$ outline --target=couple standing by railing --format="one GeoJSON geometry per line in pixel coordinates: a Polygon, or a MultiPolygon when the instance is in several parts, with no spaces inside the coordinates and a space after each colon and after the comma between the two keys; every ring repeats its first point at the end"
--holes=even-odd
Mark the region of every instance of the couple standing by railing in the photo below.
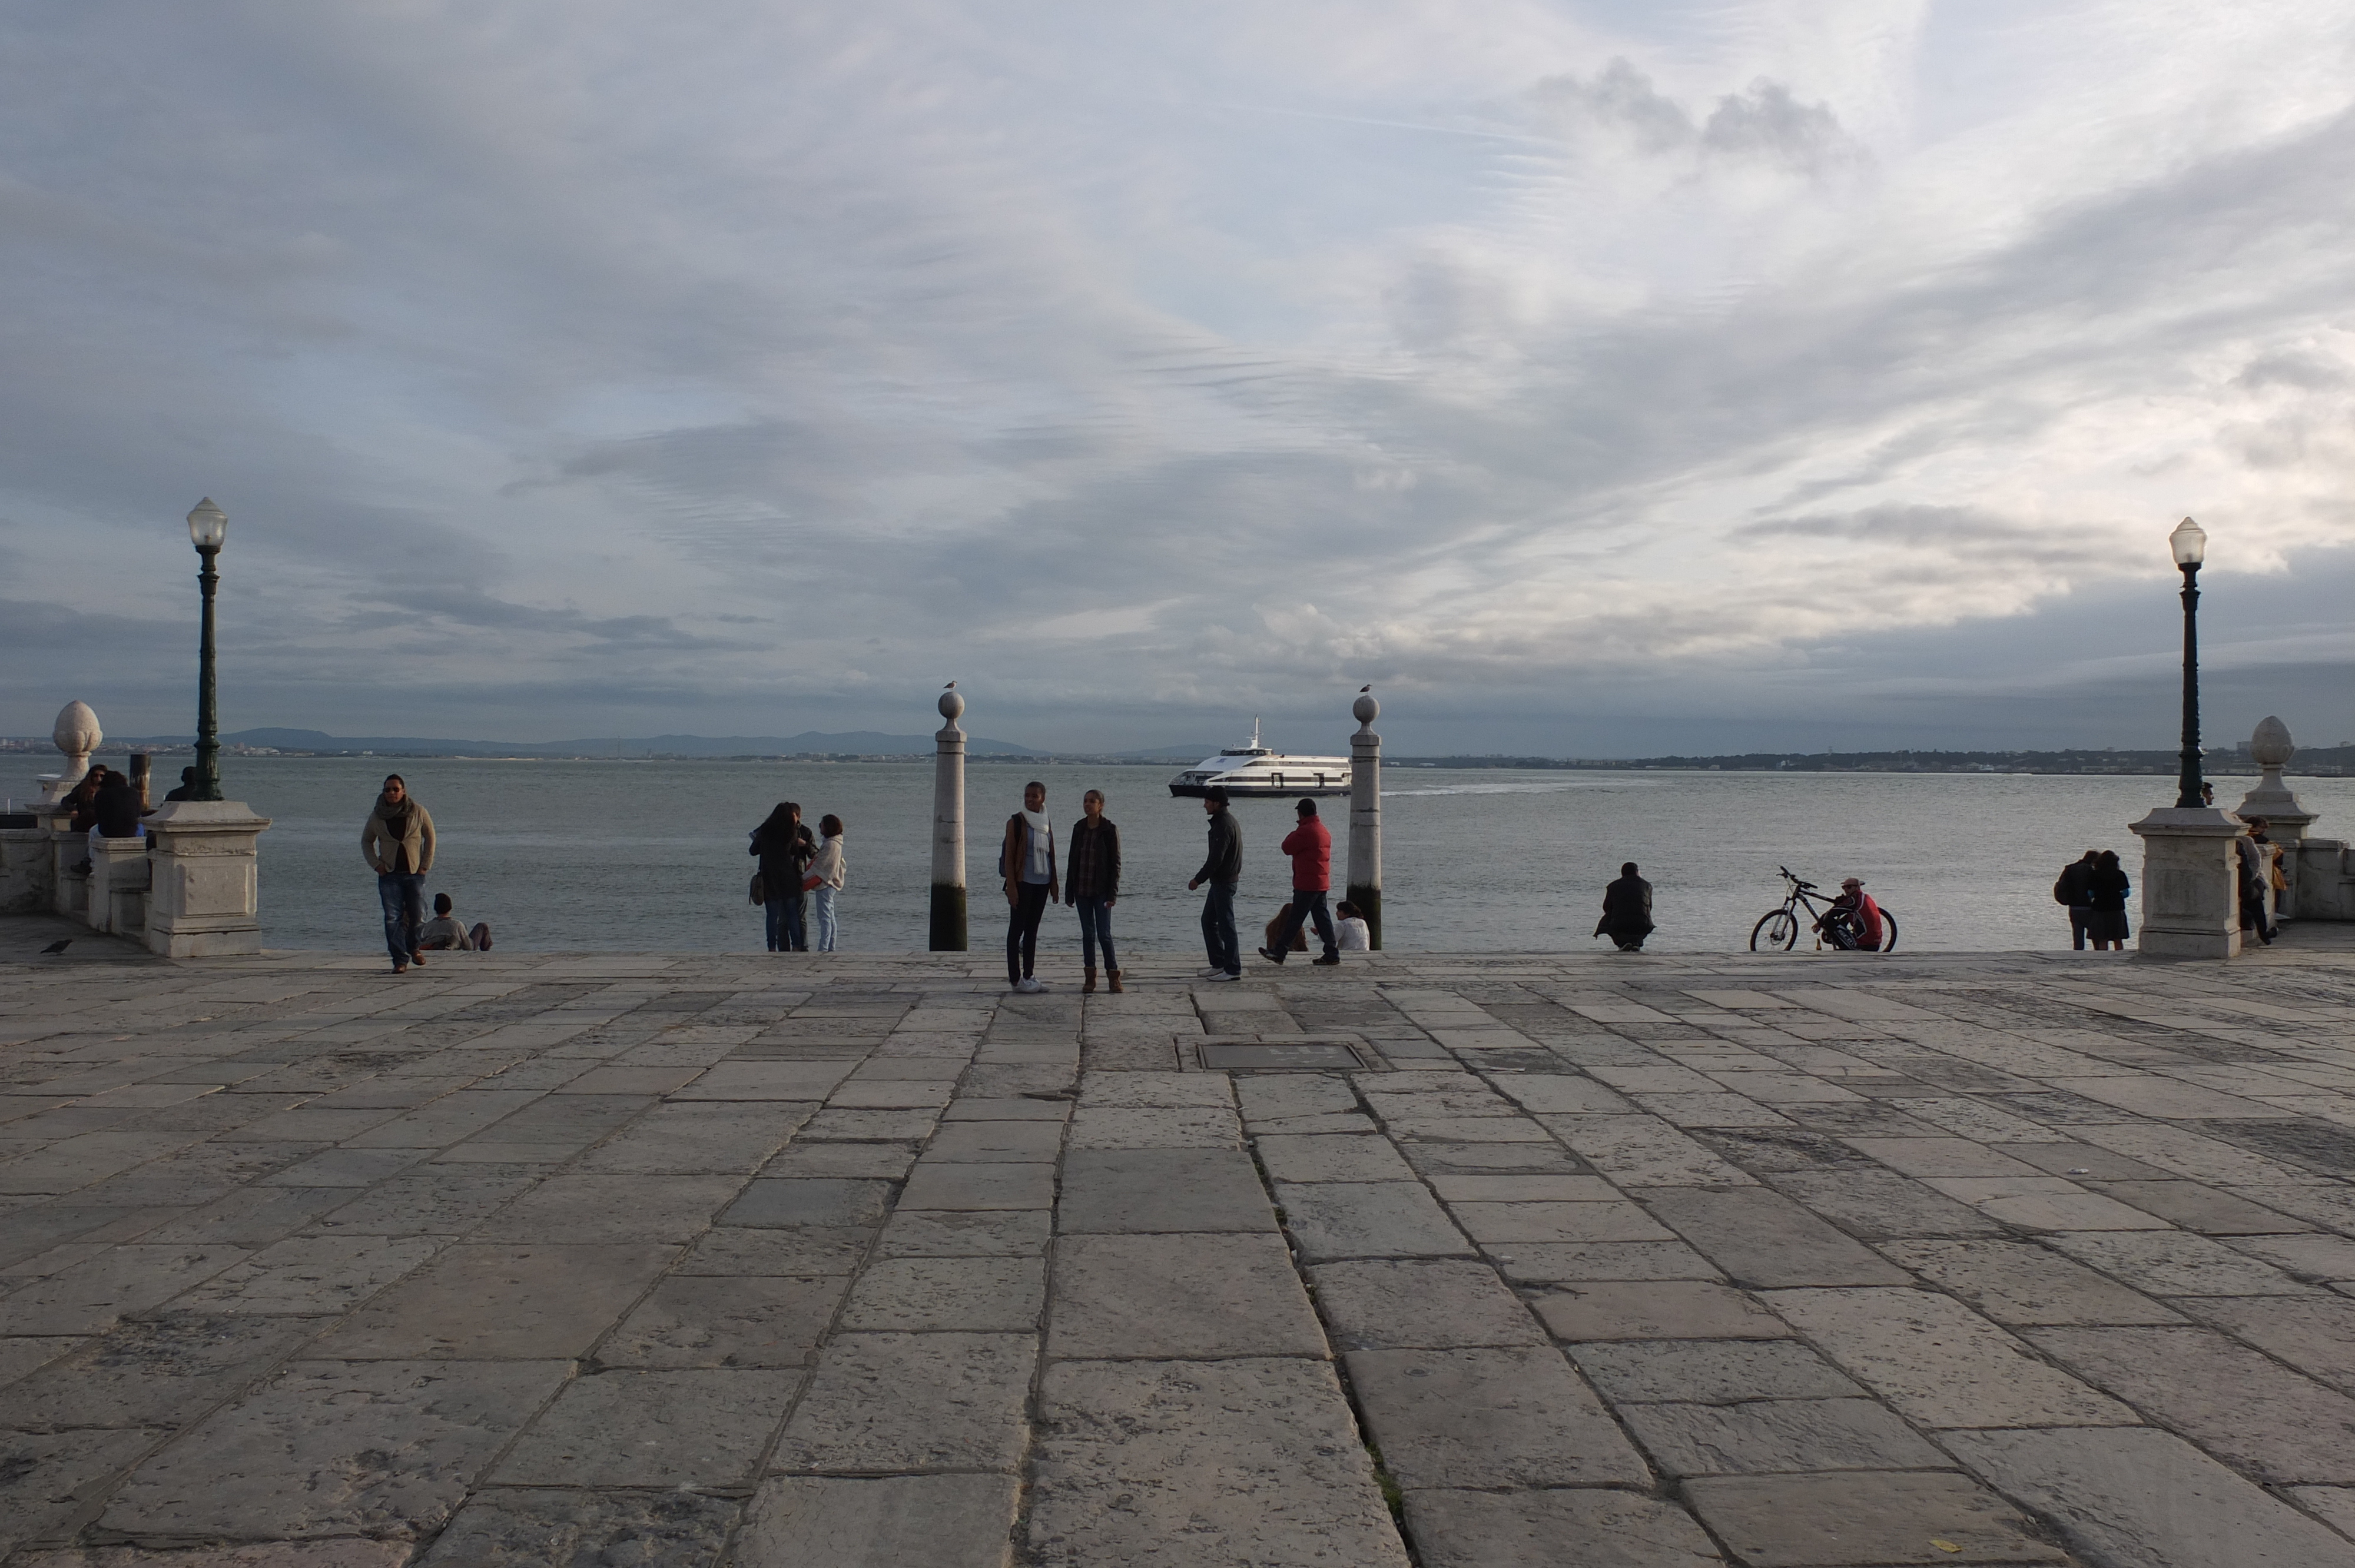
{"type": "Polygon", "coordinates": [[[751,882],[751,902],[764,906],[767,951],[810,951],[809,905],[815,898],[816,951],[835,952],[838,935],[837,902],[845,883],[844,825],[840,817],[829,813],[820,820],[817,837],[802,821],[802,808],[797,802],[781,801],[752,832],[747,853],[759,860],[759,870],[751,882]]]}

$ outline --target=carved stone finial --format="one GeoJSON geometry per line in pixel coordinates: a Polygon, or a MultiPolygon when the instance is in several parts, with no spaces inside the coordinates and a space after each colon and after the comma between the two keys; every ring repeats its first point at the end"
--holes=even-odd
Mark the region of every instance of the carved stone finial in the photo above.
{"type": "Polygon", "coordinates": [[[60,797],[88,775],[90,757],[104,737],[95,713],[84,703],[77,700],[62,707],[53,726],[52,741],[66,758],[65,770],[50,787],[60,797]]]}
{"type": "Polygon", "coordinates": [[[2275,774],[2295,756],[2296,748],[2290,732],[2280,717],[2268,715],[2258,723],[2253,734],[2250,746],[2250,758],[2269,773],[2275,774]]]}
{"type": "Polygon", "coordinates": [[[1363,726],[1369,726],[1380,711],[1379,702],[1368,692],[1361,692],[1353,704],[1351,712],[1363,726]]]}
{"type": "Polygon", "coordinates": [[[937,706],[943,718],[953,724],[959,718],[965,709],[965,703],[962,694],[953,689],[943,691],[939,698],[937,706]]]}

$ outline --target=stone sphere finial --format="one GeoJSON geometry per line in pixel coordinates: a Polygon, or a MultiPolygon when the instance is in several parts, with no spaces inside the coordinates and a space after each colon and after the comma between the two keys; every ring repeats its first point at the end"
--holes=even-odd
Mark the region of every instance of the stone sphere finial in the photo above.
{"type": "Polygon", "coordinates": [[[1352,705],[1352,713],[1361,725],[1370,725],[1380,713],[1380,705],[1369,690],[1359,693],[1352,705]]]}
{"type": "Polygon", "coordinates": [[[2251,738],[2250,756],[2262,768],[2277,769],[2284,766],[2294,757],[2296,749],[2291,735],[2285,723],[2278,716],[2269,715],[2258,722],[2251,738]]]}
{"type": "Polygon", "coordinates": [[[103,737],[98,719],[93,711],[83,702],[77,700],[68,704],[59,712],[53,726],[52,738],[58,749],[68,756],[85,758],[100,745],[103,737]]]}
{"type": "Polygon", "coordinates": [[[938,710],[944,718],[951,723],[954,723],[965,710],[964,698],[954,688],[954,683],[943,692],[938,700],[938,710]]]}

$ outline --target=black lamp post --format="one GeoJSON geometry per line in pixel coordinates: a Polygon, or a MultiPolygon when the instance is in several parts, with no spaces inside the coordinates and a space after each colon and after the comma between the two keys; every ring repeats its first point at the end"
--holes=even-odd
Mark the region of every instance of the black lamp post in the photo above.
{"type": "Polygon", "coordinates": [[[2203,559],[2206,535],[2191,518],[2187,517],[2170,533],[2169,541],[2173,557],[2183,576],[2181,598],[2184,614],[2182,733],[2178,808],[2200,808],[2203,804],[2200,760],[2196,620],[2198,599],[2197,575],[2203,559]]]}
{"type": "Polygon", "coordinates": [[[198,577],[202,600],[196,776],[188,799],[213,802],[222,800],[218,762],[218,752],[216,683],[215,596],[218,583],[217,558],[225,540],[227,518],[220,509],[206,497],[186,516],[190,538],[202,561],[198,577]]]}

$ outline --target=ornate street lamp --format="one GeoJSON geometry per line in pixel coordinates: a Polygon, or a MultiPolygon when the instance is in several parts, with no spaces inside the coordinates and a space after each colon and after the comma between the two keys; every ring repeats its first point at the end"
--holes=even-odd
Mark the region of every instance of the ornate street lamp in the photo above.
{"type": "Polygon", "coordinates": [[[226,538],[227,515],[207,497],[186,515],[189,535],[201,561],[199,581],[202,601],[196,776],[188,799],[216,802],[222,800],[218,764],[218,752],[215,662],[215,598],[218,582],[217,558],[226,538]]]}
{"type": "Polygon", "coordinates": [[[2197,576],[2204,556],[2206,534],[2188,516],[2172,531],[2169,539],[2173,558],[2184,577],[2181,599],[2184,612],[2182,731],[2178,809],[2195,809],[2203,806],[2200,738],[2196,618],[2199,597],[2197,576]]]}

